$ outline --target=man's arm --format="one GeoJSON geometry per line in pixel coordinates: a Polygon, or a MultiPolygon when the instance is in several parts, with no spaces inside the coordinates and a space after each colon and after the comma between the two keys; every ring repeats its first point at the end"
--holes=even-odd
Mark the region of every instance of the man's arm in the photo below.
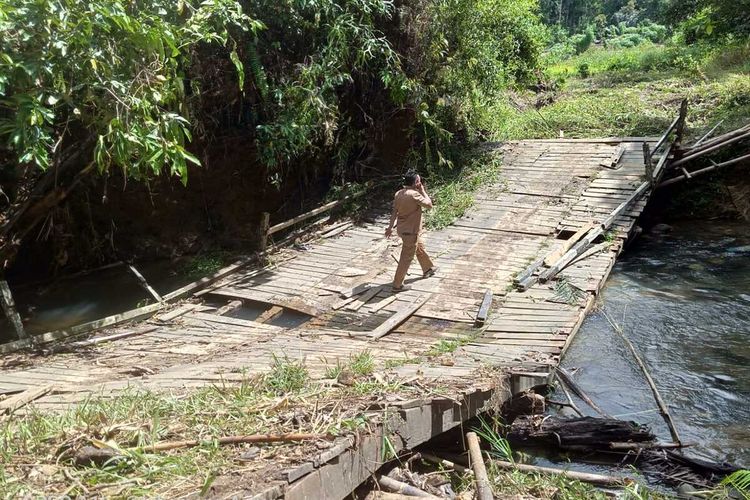
{"type": "Polygon", "coordinates": [[[433,208],[433,204],[431,199],[426,190],[425,185],[420,181],[416,187],[421,196],[417,200],[420,205],[424,208],[428,208],[429,209],[433,208]]]}
{"type": "Polygon", "coordinates": [[[386,238],[390,238],[392,234],[392,231],[396,221],[397,216],[397,212],[394,200],[390,221],[388,227],[385,231],[385,236],[386,238]]]}

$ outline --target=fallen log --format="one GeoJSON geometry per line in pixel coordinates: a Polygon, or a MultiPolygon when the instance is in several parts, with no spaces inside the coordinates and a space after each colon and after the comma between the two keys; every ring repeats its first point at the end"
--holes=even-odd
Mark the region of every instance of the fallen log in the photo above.
{"type": "Polygon", "coordinates": [[[29,337],[24,328],[20,316],[17,311],[8,283],[4,280],[0,280],[0,291],[2,307],[8,320],[11,324],[16,334],[17,340],[27,340],[29,337]]]}
{"type": "Polygon", "coordinates": [[[195,447],[204,444],[210,445],[214,443],[220,445],[229,445],[251,443],[260,443],[293,442],[319,440],[332,440],[333,436],[329,434],[319,434],[289,433],[287,434],[262,434],[239,436],[229,436],[218,438],[214,440],[192,440],[165,442],[134,449],[149,453],[161,451],[167,451],[175,449],[195,447]]]}
{"type": "Polygon", "coordinates": [[[472,470],[473,470],[476,484],[476,496],[478,500],[492,500],[494,498],[479,444],[478,436],[473,432],[466,433],[466,439],[469,450],[472,470]]]}
{"type": "Polygon", "coordinates": [[[611,449],[611,443],[633,443],[650,442],[654,441],[654,436],[648,428],[631,422],[608,418],[587,417],[573,418],[544,417],[524,416],[515,420],[511,426],[507,438],[512,444],[539,446],[553,446],[564,449],[571,446],[578,448],[583,447],[590,450],[606,450],[611,449]]]}

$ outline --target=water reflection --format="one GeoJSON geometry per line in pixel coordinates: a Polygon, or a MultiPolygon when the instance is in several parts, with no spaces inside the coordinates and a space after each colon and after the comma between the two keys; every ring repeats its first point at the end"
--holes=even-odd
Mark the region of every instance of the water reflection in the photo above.
{"type": "MultiPolygon", "coordinates": [[[[721,223],[677,225],[672,233],[643,237],[619,262],[602,294],[602,307],[616,322],[623,324],[626,334],[641,352],[668,405],[683,440],[700,443],[692,452],[750,467],[750,301],[750,232],[747,224],[721,223]]],[[[636,414],[630,418],[650,425],[665,440],[669,439],[668,430],[655,409],[656,405],[639,368],[600,310],[587,319],[562,364],[568,367],[580,367],[577,380],[605,410],[616,415],[636,414]]]]}

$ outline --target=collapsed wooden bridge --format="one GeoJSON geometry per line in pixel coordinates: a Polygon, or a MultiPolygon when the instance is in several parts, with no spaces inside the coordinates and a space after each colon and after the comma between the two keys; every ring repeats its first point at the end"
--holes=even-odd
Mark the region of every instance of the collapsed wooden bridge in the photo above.
{"type": "MultiPolygon", "coordinates": [[[[554,370],[594,302],[626,241],[637,230],[636,222],[673,155],[673,135],[681,139],[685,109],[661,138],[525,141],[506,146],[499,182],[478,191],[474,208],[447,228],[426,234],[425,243],[434,254],[439,273],[427,279],[411,275],[411,290],[394,295],[389,288],[398,243],[382,237],[388,214],[382,214],[363,224],[340,223],[321,230],[317,241],[273,254],[272,264],[259,270],[239,265],[217,275],[222,278],[171,308],[160,302],[125,319],[158,313],[146,322],[118,326],[62,349],[53,341],[84,329],[55,333],[39,339],[54,354],[30,359],[22,354],[0,372],[0,393],[19,394],[0,402],[0,410],[12,410],[33,398],[36,409],[60,412],[95,395],[111,396],[134,387],[157,391],[183,391],[214,384],[233,384],[269,370],[278,355],[304,361],[314,378],[324,380],[328,366],[366,350],[373,354],[379,371],[406,380],[426,380],[453,389],[451,394],[390,403],[389,409],[398,413],[400,442],[391,446],[411,449],[486,409],[488,404],[506,399],[516,381],[512,376],[543,379],[554,370]],[[499,378],[478,378],[489,366],[499,378]],[[251,304],[258,309],[255,314],[236,314],[251,304]],[[452,346],[431,356],[442,343],[452,346]]],[[[383,464],[382,428],[363,440],[340,437],[331,448],[297,464],[280,480],[252,487],[258,498],[344,498],[383,464]]],[[[185,289],[165,299],[181,297],[185,289]]]]}

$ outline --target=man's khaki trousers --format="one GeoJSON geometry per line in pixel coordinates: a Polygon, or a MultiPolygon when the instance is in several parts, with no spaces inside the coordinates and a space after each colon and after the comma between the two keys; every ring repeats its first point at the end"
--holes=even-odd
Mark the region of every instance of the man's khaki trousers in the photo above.
{"type": "Polygon", "coordinates": [[[402,234],[401,237],[403,244],[398,265],[393,283],[393,287],[398,288],[402,287],[409,268],[413,260],[415,255],[422,269],[423,275],[433,267],[433,263],[425,250],[423,242],[418,234],[402,234]]]}

